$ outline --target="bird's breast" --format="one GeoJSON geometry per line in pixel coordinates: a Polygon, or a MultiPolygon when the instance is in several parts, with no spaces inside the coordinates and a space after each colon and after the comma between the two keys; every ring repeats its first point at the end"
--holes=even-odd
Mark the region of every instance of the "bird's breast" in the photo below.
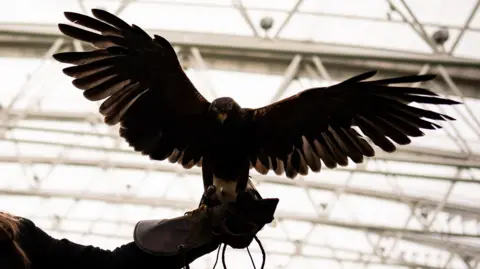
{"type": "Polygon", "coordinates": [[[238,177],[242,173],[245,168],[248,161],[248,156],[244,152],[238,151],[224,151],[220,152],[217,152],[211,156],[210,160],[212,167],[212,171],[219,177],[227,181],[236,181],[238,177]]]}
{"type": "Polygon", "coordinates": [[[241,128],[221,128],[217,127],[211,134],[209,138],[209,145],[210,143],[209,151],[216,157],[221,158],[225,158],[229,159],[238,155],[242,154],[245,150],[249,143],[247,137],[244,132],[241,128]]]}
{"type": "Polygon", "coordinates": [[[218,124],[213,129],[209,138],[208,154],[208,158],[213,173],[219,178],[226,181],[236,181],[238,177],[242,172],[248,161],[248,141],[247,137],[244,133],[244,129],[239,125],[226,125],[218,124]]]}

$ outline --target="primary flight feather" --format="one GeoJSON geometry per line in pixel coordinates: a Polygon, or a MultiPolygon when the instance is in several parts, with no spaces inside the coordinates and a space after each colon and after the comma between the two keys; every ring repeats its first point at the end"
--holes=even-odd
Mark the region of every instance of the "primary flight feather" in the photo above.
{"type": "Polygon", "coordinates": [[[136,25],[129,25],[114,15],[103,10],[92,9],[94,18],[71,12],[65,12],[66,19],[96,31],[92,32],[64,24],[59,24],[60,31],[66,35],[92,44],[97,49],[87,52],[67,52],[54,55],[55,60],[74,65],[63,70],[65,74],[74,78],[73,85],[82,90],[86,99],[93,101],[104,100],[99,110],[108,125],[120,124],[120,134],[134,149],[154,160],[166,160],[183,165],[186,169],[201,165],[205,190],[211,185],[219,186],[224,200],[234,199],[236,193],[247,188],[250,168],[254,167],[258,172],[265,174],[272,170],[279,175],[285,173],[288,178],[295,178],[298,174],[305,175],[310,171],[319,172],[323,164],[329,168],[348,165],[348,159],[360,164],[365,156],[372,157],[376,154],[371,145],[352,127],[357,126],[373,143],[386,152],[395,152],[396,144],[405,145],[411,142],[410,137],[424,136],[422,129],[436,129],[441,127],[432,121],[455,120],[449,116],[432,111],[410,106],[411,102],[440,105],[452,105],[460,102],[442,98],[429,90],[417,87],[389,86],[395,84],[420,82],[434,79],[434,75],[417,75],[367,81],[377,72],[364,73],[332,86],[308,89],[283,100],[258,109],[242,108],[232,98],[224,97],[209,102],[200,94],[184,72],[173,48],[167,40],[157,35],[152,38],[136,25]]]}

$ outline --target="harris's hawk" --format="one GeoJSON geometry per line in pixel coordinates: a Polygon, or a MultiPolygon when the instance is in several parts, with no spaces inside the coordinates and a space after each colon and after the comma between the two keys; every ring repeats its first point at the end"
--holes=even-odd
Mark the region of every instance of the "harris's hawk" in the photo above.
{"type": "Polygon", "coordinates": [[[429,90],[417,87],[389,86],[394,84],[420,82],[432,80],[435,75],[416,75],[377,80],[369,80],[376,72],[363,73],[337,84],[327,87],[307,89],[288,98],[261,108],[253,109],[240,107],[232,98],[224,97],[209,102],[200,93],[186,75],[171,44],[165,38],[155,35],[153,39],[138,26],[128,24],[111,13],[93,8],[92,13],[95,18],[72,12],[65,12],[66,19],[95,31],[90,31],[64,24],[59,24],[60,31],[67,36],[92,44],[96,49],[88,52],[69,52],[59,53],[53,56],[58,62],[74,64],[62,70],[67,75],[74,78],[73,85],[82,90],[85,98],[91,101],[104,100],[99,110],[108,125],[120,124],[120,134],[134,150],[159,161],[167,159],[188,169],[196,165],[202,167],[204,190],[212,185],[216,186],[220,200],[233,200],[238,192],[246,189],[249,184],[249,170],[253,167],[263,175],[272,170],[278,175],[284,174],[293,180],[298,174],[305,175],[310,171],[319,172],[323,164],[327,167],[346,166],[349,159],[360,164],[365,158],[375,156],[374,148],[363,137],[368,136],[373,143],[386,152],[395,152],[397,145],[410,144],[410,138],[423,136],[421,129],[436,129],[441,127],[432,121],[455,120],[451,117],[436,112],[410,106],[411,102],[440,105],[452,105],[460,102],[442,98],[429,90]],[[358,127],[364,135],[354,130],[354,126],[358,127]]]}

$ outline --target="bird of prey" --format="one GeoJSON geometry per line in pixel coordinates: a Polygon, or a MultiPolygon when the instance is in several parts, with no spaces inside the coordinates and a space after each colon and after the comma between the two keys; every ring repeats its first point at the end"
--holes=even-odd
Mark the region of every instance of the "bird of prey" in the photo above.
{"type": "MultiPolygon", "coordinates": [[[[93,8],[92,13],[95,18],[72,12],[64,12],[67,19],[92,31],[65,24],[59,24],[60,31],[65,35],[91,44],[96,49],[85,52],[64,52],[53,55],[57,61],[74,65],[62,69],[65,74],[74,78],[73,85],[82,90],[85,98],[91,101],[102,101],[99,111],[109,126],[120,124],[120,134],[134,150],[159,161],[168,160],[189,169],[196,165],[202,168],[204,190],[213,185],[221,202],[233,200],[238,192],[245,191],[250,184],[249,172],[252,167],[262,174],[272,171],[293,180],[298,174],[305,175],[311,171],[319,173],[323,165],[331,169],[340,166],[347,166],[349,159],[356,163],[362,163],[365,157],[373,157],[375,152],[367,137],[384,152],[393,153],[398,146],[411,143],[410,137],[419,137],[425,135],[420,129],[437,129],[442,127],[433,121],[455,120],[450,116],[409,105],[414,102],[423,104],[452,105],[461,103],[438,96],[430,90],[418,87],[390,86],[396,84],[422,82],[434,79],[434,75],[415,75],[376,80],[367,80],[376,75],[375,71],[363,73],[332,86],[306,89],[299,93],[261,108],[242,108],[233,98],[223,97],[209,102],[199,92],[186,75],[171,44],[163,37],[156,35],[152,38],[138,26],[128,24],[116,16],[106,11],[93,8]]],[[[205,204],[201,203],[200,208],[205,209],[205,204]]]]}

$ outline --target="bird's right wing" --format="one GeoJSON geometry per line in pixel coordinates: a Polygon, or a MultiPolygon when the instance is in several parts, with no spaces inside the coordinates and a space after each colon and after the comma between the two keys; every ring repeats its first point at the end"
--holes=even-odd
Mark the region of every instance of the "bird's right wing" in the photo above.
{"type": "Polygon", "coordinates": [[[196,89],[183,70],[173,48],[167,40],[159,36],[152,38],[136,25],[129,25],[114,15],[103,10],[93,9],[94,18],[71,12],[65,12],[66,18],[75,23],[99,32],[97,33],[64,24],[59,24],[60,31],[66,35],[92,44],[97,50],[85,52],[67,52],[54,55],[55,60],[75,65],[64,69],[65,74],[74,78],[73,83],[77,88],[84,90],[83,95],[90,101],[106,100],[101,103],[100,112],[105,118],[105,122],[110,125],[121,123],[120,134],[135,150],[156,160],[163,160],[167,158],[172,162],[180,162],[187,168],[199,163],[204,153],[203,140],[208,129],[205,115],[210,104],[196,89]]]}
{"type": "Polygon", "coordinates": [[[424,135],[421,129],[436,129],[441,127],[432,121],[454,120],[450,116],[408,105],[412,102],[428,104],[459,104],[458,102],[440,97],[435,93],[423,88],[413,87],[390,86],[390,84],[419,82],[434,79],[433,75],[410,76],[379,80],[365,81],[376,72],[367,72],[326,88],[312,88],[270,105],[261,108],[248,110],[252,121],[252,148],[255,149],[250,157],[252,164],[261,174],[273,170],[278,174],[286,173],[287,177],[294,178],[299,174],[306,175],[310,169],[319,173],[321,166],[320,160],[331,169],[338,165],[346,166],[349,158],[356,163],[363,162],[364,156],[371,157],[375,154],[371,145],[352,127],[356,126],[376,145],[386,152],[396,151],[396,144],[405,145],[411,142],[410,138],[424,135]]]}

